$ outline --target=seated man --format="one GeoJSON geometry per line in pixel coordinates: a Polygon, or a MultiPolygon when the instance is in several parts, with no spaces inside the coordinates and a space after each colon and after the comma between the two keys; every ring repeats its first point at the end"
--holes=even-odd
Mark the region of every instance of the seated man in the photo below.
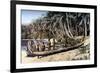
{"type": "Polygon", "coordinates": [[[45,46],[44,41],[41,46],[41,50],[44,51],[45,51],[45,46]]]}
{"type": "Polygon", "coordinates": [[[33,51],[32,50],[32,40],[28,40],[27,45],[27,54],[28,56],[32,56],[33,51]]]}

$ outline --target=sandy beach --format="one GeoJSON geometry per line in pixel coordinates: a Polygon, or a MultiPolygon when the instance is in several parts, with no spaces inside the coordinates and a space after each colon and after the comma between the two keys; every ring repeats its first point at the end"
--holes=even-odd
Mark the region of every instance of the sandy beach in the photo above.
{"type": "Polygon", "coordinates": [[[26,51],[24,51],[26,50],[22,51],[22,63],[25,63],[23,64],[28,63],[41,62],[46,62],[59,61],[66,61],[79,60],[85,60],[89,59],[90,55],[89,53],[85,53],[81,54],[80,53],[79,49],[77,49],[69,51],[56,54],[52,55],[39,58],[37,56],[35,57],[27,57],[26,51]]]}

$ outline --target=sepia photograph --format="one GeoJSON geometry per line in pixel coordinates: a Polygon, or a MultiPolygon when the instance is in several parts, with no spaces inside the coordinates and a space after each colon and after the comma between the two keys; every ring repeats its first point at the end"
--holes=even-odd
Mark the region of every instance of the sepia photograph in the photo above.
{"type": "Polygon", "coordinates": [[[61,61],[65,61],[80,60],[89,60],[90,58],[90,13],[86,13],[72,12],[65,12],[51,11],[47,11],[29,10],[21,10],[21,21],[22,19],[21,28],[21,51],[22,55],[21,59],[22,63],[26,63],[41,62],[61,61]]]}

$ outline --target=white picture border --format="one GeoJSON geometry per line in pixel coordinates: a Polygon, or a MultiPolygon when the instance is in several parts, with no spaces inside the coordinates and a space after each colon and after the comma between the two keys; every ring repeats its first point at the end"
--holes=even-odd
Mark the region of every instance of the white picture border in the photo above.
{"type": "Polygon", "coordinates": [[[85,65],[94,64],[94,9],[79,8],[62,7],[58,7],[46,6],[29,5],[21,5],[17,4],[16,7],[16,69],[32,68],[49,67],[66,66],[81,65],[85,65]],[[39,62],[35,63],[37,62],[33,63],[23,64],[20,62],[21,58],[20,54],[21,52],[21,11],[22,9],[29,10],[38,10],[45,11],[43,10],[48,11],[54,11],[69,12],[79,12],[86,13],[90,13],[90,60],[85,60],[71,61],[54,62],[47,62],[37,63],[39,62]]]}

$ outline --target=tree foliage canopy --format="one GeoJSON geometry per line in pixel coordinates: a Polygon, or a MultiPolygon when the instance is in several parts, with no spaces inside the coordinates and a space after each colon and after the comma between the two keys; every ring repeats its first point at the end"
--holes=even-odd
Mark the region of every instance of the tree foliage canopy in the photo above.
{"type": "Polygon", "coordinates": [[[21,32],[22,33],[21,36],[22,34],[21,38],[24,39],[34,39],[41,38],[39,39],[50,38],[48,39],[52,38],[56,38],[59,41],[64,40],[68,40],[65,38],[74,38],[76,36],[88,36],[90,31],[90,14],[88,13],[83,13],[67,12],[58,12],[48,11],[46,15],[47,16],[45,16],[42,18],[37,19],[37,20],[29,25],[25,26],[26,25],[21,25],[21,29],[22,27],[21,32]]]}

